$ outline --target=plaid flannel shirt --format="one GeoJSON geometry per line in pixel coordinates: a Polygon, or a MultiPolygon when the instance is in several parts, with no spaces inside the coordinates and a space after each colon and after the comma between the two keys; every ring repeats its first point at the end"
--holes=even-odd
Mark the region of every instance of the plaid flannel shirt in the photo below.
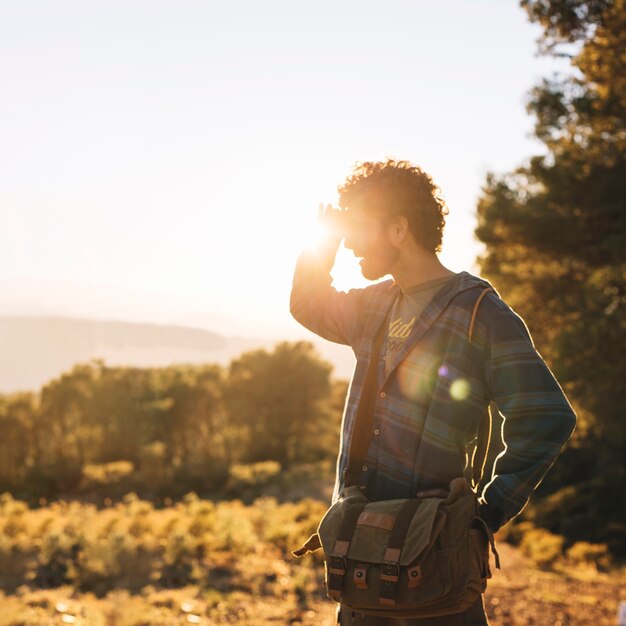
{"type": "MultiPolygon", "coordinates": [[[[479,423],[492,400],[503,417],[502,436],[506,449],[496,458],[491,479],[480,493],[480,514],[494,531],[520,512],[556,458],[575,427],[576,416],[554,376],[536,350],[524,322],[494,291],[485,295],[478,309],[471,343],[468,336],[471,315],[480,292],[491,285],[485,280],[461,271],[440,289],[418,318],[388,377],[384,371],[384,343],[378,361],[378,390],[369,450],[362,470],[371,500],[413,497],[420,489],[447,488],[452,478],[468,475],[469,453],[476,440],[479,423]]],[[[305,250],[297,260],[290,301],[291,313],[298,322],[324,339],[351,346],[357,359],[344,410],[333,502],[340,496],[347,464],[352,430],[377,331],[385,323],[399,287],[392,279],[343,293],[333,288],[330,274],[337,248],[305,250]]]]}

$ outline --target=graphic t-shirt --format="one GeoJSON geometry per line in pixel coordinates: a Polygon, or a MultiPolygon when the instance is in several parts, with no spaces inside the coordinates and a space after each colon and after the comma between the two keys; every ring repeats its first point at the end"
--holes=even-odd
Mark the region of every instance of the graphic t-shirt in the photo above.
{"type": "Polygon", "coordinates": [[[453,279],[455,275],[450,275],[422,283],[406,290],[401,289],[392,307],[388,332],[385,359],[385,372],[387,376],[394,365],[398,355],[412,331],[415,323],[428,303],[444,284],[453,279]]]}

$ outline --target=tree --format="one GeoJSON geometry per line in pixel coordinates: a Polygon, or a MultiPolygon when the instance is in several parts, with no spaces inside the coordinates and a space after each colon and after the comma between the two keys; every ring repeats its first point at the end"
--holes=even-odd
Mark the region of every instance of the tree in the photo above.
{"type": "Polygon", "coordinates": [[[30,392],[22,392],[6,396],[0,396],[0,431],[2,435],[0,439],[0,490],[20,488],[33,462],[33,447],[34,425],[36,421],[37,403],[37,398],[35,394],[30,392]]]}
{"type": "MultiPolygon", "coordinates": [[[[569,463],[559,462],[558,476],[566,488],[543,503],[543,512],[536,515],[573,539],[585,537],[609,542],[615,550],[626,551],[626,505],[623,494],[626,448],[623,408],[626,404],[626,362],[622,356],[626,340],[626,201],[626,9],[624,0],[522,0],[530,18],[544,26],[543,49],[546,53],[571,57],[572,74],[545,80],[531,91],[527,109],[536,117],[535,134],[546,146],[546,154],[534,157],[510,174],[489,175],[478,205],[477,236],[487,247],[479,261],[482,270],[526,320],[539,346],[577,409],[580,418],[569,463]],[[580,494],[590,492],[609,498],[600,524],[580,494]]],[[[547,480],[548,487],[563,486],[547,480]]]]}
{"type": "Polygon", "coordinates": [[[37,413],[37,421],[35,427],[35,442],[36,456],[31,479],[34,483],[41,482],[52,490],[71,490],[79,484],[84,463],[88,461],[100,439],[97,426],[90,419],[94,385],[100,374],[101,363],[77,365],[70,371],[45,385],[41,392],[40,409],[37,413]]]}
{"type": "Polygon", "coordinates": [[[136,467],[140,464],[141,452],[144,445],[152,442],[155,437],[155,424],[163,410],[153,384],[154,370],[131,367],[110,367],[101,362],[97,362],[92,365],[97,370],[90,387],[91,396],[88,408],[85,413],[85,421],[93,426],[99,434],[97,438],[98,446],[90,458],[90,462],[103,463],[121,460],[129,461],[136,467]]]}
{"type": "Polygon", "coordinates": [[[231,363],[225,392],[226,404],[232,426],[239,428],[240,442],[243,452],[241,460],[252,462],[271,459],[286,465],[302,459],[306,451],[315,447],[315,438],[327,416],[320,403],[328,398],[331,391],[330,374],[333,366],[319,359],[311,343],[301,341],[294,343],[283,342],[276,345],[273,352],[258,350],[246,353],[231,363]]]}
{"type": "Polygon", "coordinates": [[[217,365],[204,366],[174,366],[163,369],[162,395],[169,400],[170,407],[165,416],[168,430],[163,432],[161,437],[168,447],[168,457],[176,467],[179,476],[187,483],[194,482],[194,488],[208,486],[217,487],[227,479],[229,466],[228,432],[222,395],[224,382],[224,373],[222,367],[217,365]]]}

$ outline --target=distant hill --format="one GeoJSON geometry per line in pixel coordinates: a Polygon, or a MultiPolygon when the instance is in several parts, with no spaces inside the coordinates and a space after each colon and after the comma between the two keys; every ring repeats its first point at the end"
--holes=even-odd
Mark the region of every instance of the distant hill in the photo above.
{"type": "MultiPolygon", "coordinates": [[[[245,351],[260,348],[270,349],[278,341],[258,338],[225,337],[211,331],[181,326],[115,321],[105,321],[56,317],[0,316],[0,392],[5,393],[19,390],[38,389],[47,381],[72,368],[76,364],[100,357],[109,365],[163,366],[178,363],[219,363],[225,365],[245,351]]],[[[347,379],[352,372],[354,361],[351,351],[347,348],[310,338],[322,356],[335,366],[334,375],[347,379]]]]}

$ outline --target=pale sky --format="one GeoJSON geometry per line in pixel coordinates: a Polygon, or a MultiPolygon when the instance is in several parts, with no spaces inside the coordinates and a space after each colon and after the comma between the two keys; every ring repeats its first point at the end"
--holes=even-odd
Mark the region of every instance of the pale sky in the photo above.
{"type": "MultiPolygon", "coordinates": [[[[57,314],[96,318],[192,324],[227,333],[290,338],[304,333],[288,313],[288,298],[295,259],[313,225],[317,204],[337,201],[336,189],[356,161],[392,156],[416,162],[431,174],[442,189],[450,208],[441,261],[453,270],[472,269],[479,248],[473,237],[476,200],[488,170],[508,171],[542,148],[530,135],[533,122],[524,109],[526,92],[541,78],[557,68],[557,60],[535,57],[538,32],[514,0],[249,1],[177,0],[0,0],[0,313],[57,314]]],[[[344,250],[340,289],[365,284],[351,255],[344,250]]]]}

